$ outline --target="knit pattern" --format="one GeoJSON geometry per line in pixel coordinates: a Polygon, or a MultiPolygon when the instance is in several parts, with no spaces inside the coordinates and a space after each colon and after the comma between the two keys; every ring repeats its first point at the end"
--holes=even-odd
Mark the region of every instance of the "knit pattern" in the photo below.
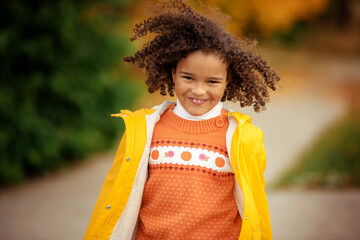
{"type": "Polygon", "coordinates": [[[199,166],[208,168],[216,171],[223,172],[232,172],[230,161],[227,155],[201,148],[195,148],[171,146],[158,146],[151,149],[150,161],[150,165],[169,164],[176,164],[186,166],[199,166]]]}
{"type": "Polygon", "coordinates": [[[227,115],[225,111],[219,116],[211,119],[200,121],[191,121],[180,118],[170,108],[161,117],[155,127],[151,147],[149,162],[149,178],[145,186],[140,214],[140,225],[136,239],[238,239],[241,227],[241,219],[239,215],[233,194],[234,176],[226,148],[225,136],[228,125],[227,115]]]}

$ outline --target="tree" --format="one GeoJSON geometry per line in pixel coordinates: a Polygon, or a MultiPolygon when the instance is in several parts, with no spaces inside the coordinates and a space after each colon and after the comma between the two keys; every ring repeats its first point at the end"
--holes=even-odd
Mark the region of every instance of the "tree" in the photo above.
{"type": "Polygon", "coordinates": [[[124,80],[128,77],[121,74],[121,57],[129,53],[127,39],[105,27],[126,21],[120,13],[129,5],[128,1],[73,1],[65,0],[53,1],[45,0],[29,1],[1,1],[0,6],[0,121],[0,184],[19,182],[29,175],[43,173],[110,146],[122,127],[119,121],[111,120],[109,115],[118,109],[131,106],[139,92],[138,84],[124,80]],[[98,9],[96,17],[89,17],[89,10],[98,9]]]}

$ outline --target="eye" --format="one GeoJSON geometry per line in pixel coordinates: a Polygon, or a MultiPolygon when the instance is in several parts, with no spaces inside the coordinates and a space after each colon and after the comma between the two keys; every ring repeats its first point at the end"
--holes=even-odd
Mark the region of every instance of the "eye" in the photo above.
{"type": "Polygon", "coordinates": [[[216,84],[220,82],[212,80],[207,82],[210,84],[216,84]]]}
{"type": "Polygon", "coordinates": [[[192,80],[194,79],[190,76],[181,76],[184,78],[188,80],[192,80]]]}

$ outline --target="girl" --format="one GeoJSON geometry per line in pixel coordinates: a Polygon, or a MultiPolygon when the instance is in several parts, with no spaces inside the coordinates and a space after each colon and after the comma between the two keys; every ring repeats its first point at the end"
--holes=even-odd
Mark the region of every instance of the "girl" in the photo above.
{"type": "Polygon", "coordinates": [[[268,88],[275,90],[275,83],[280,79],[264,60],[250,52],[243,41],[231,35],[217,22],[205,17],[180,1],[174,1],[163,4],[158,10],[156,17],[148,19],[134,28],[134,34],[131,41],[150,33],[154,34],[154,38],[147,42],[142,49],[124,60],[145,69],[147,78],[146,83],[150,93],[160,90],[161,94],[173,96],[175,91],[177,103],[166,102],[151,109],[144,109],[133,112],[126,110],[113,115],[124,118],[126,129],[115,157],[114,163],[107,176],[86,232],[84,239],[272,239],[267,201],[264,189],[265,185],[263,174],[265,167],[265,156],[262,131],[251,124],[250,116],[221,108],[224,100],[239,101],[242,106],[253,106],[256,112],[264,107],[269,97],[268,88]]]}

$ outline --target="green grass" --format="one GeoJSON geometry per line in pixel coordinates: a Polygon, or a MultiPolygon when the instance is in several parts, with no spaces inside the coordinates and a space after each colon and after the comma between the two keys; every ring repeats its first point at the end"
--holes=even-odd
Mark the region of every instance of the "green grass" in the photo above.
{"type": "Polygon", "coordinates": [[[333,187],[337,188],[348,187],[360,187],[360,112],[358,108],[357,110],[352,110],[342,119],[335,123],[319,136],[319,138],[301,155],[297,165],[295,166],[281,178],[276,187],[292,186],[315,187],[333,187]]]}

